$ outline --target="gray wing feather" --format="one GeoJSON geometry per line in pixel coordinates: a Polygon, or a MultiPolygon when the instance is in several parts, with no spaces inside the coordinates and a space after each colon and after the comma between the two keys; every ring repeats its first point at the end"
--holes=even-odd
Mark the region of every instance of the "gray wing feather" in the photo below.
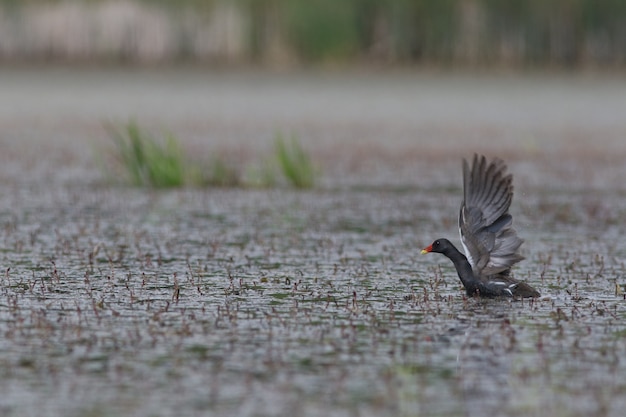
{"type": "Polygon", "coordinates": [[[467,257],[474,271],[478,276],[496,274],[509,270],[511,266],[524,258],[517,252],[523,242],[512,227],[512,217],[508,212],[513,196],[512,174],[506,175],[506,165],[501,159],[495,159],[488,164],[484,156],[475,155],[470,169],[466,159],[463,162],[464,197],[459,216],[459,227],[461,239],[467,257]]]}

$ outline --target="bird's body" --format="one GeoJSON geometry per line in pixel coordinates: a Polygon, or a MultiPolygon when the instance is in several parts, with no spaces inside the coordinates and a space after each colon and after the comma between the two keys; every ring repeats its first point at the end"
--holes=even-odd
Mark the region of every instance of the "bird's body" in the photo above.
{"type": "Polygon", "coordinates": [[[461,281],[469,296],[497,297],[501,296],[519,298],[540,297],[539,292],[526,283],[518,281],[510,276],[510,268],[524,258],[517,252],[523,242],[512,227],[512,217],[508,212],[513,196],[512,175],[506,175],[506,166],[502,160],[496,159],[488,163],[484,156],[475,155],[470,169],[467,161],[463,160],[463,180],[464,196],[459,215],[459,229],[465,256],[447,239],[438,239],[422,251],[422,253],[434,252],[441,253],[453,262],[461,281]]]}

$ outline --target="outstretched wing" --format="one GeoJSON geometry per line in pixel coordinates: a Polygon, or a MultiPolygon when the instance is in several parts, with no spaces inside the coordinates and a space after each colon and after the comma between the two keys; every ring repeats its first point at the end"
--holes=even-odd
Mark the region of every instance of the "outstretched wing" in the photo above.
{"type": "Polygon", "coordinates": [[[512,174],[506,175],[507,168],[504,162],[497,158],[488,163],[484,156],[475,155],[470,169],[466,160],[463,161],[464,198],[461,206],[459,218],[459,227],[461,239],[467,257],[476,276],[486,276],[505,272],[509,270],[511,266],[523,259],[517,252],[523,241],[516,233],[512,226],[512,217],[508,212],[513,196],[512,174]]]}

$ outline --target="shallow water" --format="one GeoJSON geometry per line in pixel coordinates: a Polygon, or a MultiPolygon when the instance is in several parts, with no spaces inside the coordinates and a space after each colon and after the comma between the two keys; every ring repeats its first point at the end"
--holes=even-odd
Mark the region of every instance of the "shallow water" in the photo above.
{"type": "MultiPolygon", "coordinates": [[[[37,137],[20,144],[6,140],[0,197],[0,257],[3,274],[0,286],[0,416],[206,415],[399,416],[428,415],[621,416],[626,405],[626,303],[624,299],[626,244],[621,238],[626,196],[623,188],[612,189],[624,167],[601,163],[618,159],[622,148],[617,143],[605,153],[594,150],[584,165],[573,153],[546,166],[544,157],[511,143],[507,149],[518,192],[512,207],[527,259],[515,269],[515,275],[538,288],[544,297],[534,302],[466,299],[449,261],[435,254],[419,256],[419,249],[442,235],[456,239],[456,213],[460,202],[458,148],[445,157],[445,144],[428,148],[436,160],[410,153],[391,168],[364,150],[364,157],[377,162],[336,177],[351,154],[336,154],[320,186],[312,191],[235,189],[143,190],[105,182],[88,152],[75,146],[87,123],[63,127],[69,134],[39,149],[44,132],[38,128],[29,132],[37,137]],[[371,166],[383,167],[362,178],[359,173],[371,166]],[[45,158],[41,149],[54,149],[45,158]],[[398,172],[414,175],[410,181],[398,172]]],[[[24,125],[9,127],[4,127],[15,137],[27,136],[24,125]]],[[[563,149],[561,138],[544,145],[563,149]]],[[[322,156],[328,143],[321,143],[315,152],[322,156]]],[[[399,142],[397,153],[414,148],[399,142]]]]}
{"type": "MultiPolygon", "coordinates": [[[[5,214],[3,265],[8,270],[2,281],[1,329],[3,410],[6,415],[76,415],[92,414],[193,415],[207,411],[243,415],[348,415],[481,414],[495,409],[507,414],[619,415],[624,404],[625,305],[623,296],[615,296],[615,282],[623,286],[625,245],[618,240],[595,237],[582,228],[556,233],[524,233],[527,259],[515,273],[537,287],[545,297],[535,303],[465,299],[454,272],[443,257],[418,255],[417,247],[445,228],[435,219],[439,204],[437,196],[423,198],[413,192],[359,191],[343,190],[310,192],[231,190],[149,192],[119,188],[71,187],[67,191],[33,189],[26,208],[5,214]]],[[[554,214],[545,208],[543,215],[548,220],[554,214]]],[[[520,224],[529,220],[520,214],[520,224]]]]}

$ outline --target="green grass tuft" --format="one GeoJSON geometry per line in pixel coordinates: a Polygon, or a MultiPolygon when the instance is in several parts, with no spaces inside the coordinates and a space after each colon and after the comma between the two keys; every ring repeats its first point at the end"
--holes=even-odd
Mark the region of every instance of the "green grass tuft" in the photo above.
{"type": "Polygon", "coordinates": [[[171,134],[166,137],[164,141],[159,142],[139,127],[136,122],[132,121],[121,127],[109,127],[109,132],[116,146],[116,156],[133,184],[139,186],[149,186],[158,188],[177,187],[184,186],[187,179],[187,165],[179,141],[171,134]]]}
{"type": "MultiPolygon", "coordinates": [[[[185,154],[179,141],[172,133],[159,141],[134,121],[121,125],[109,125],[107,128],[115,146],[112,153],[113,158],[124,173],[126,179],[136,186],[160,188],[170,188],[188,186],[208,186],[231,187],[247,186],[258,187],[275,187],[280,173],[287,183],[297,188],[310,188],[314,185],[315,173],[310,157],[300,144],[296,136],[292,135],[289,140],[285,140],[281,134],[276,135],[273,155],[269,158],[261,160],[258,166],[250,168],[243,178],[237,166],[218,156],[214,156],[209,163],[196,163],[185,154]]],[[[102,165],[106,170],[114,168],[106,164],[102,165]]],[[[116,175],[119,171],[112,170],[116,175]]]]}
{"type": "Polygon", "coordinates": [[[315,175],[313,166],[310,157],[301,146],[296,136],[292,135],[290,141],[286,141],[281,134],[277,134],[275,141],[275,150],[276,158],[284,176],[294,187],[303,189],[310,188],[314,185],[314,179],[315,175]]]}

